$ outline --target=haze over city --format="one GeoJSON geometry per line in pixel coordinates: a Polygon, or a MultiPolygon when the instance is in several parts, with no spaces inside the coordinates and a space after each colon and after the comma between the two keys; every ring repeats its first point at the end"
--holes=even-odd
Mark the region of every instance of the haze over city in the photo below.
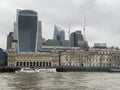
{"type": "Polygon", "coordinates": [[[25,0],[22,2],[19,0],[1,0],[0,7],[1,14],[0,15],[0,32],[1,30],[0,37],[0,43],[1,41],[0,47],[6,49],[7,36],[9,32],[13,31],[13,24],[16,18],[16,10],[19,9],[30,9],[34,10],[38,12],[39,18],[42,22],[42,28],[43,38],[47,39],[52,38],[53,38],[54,24],[59,25],[57,26],[61,27],[64,31],[65,29],[66,39],[68,39],[69,35],[68,35],[69,21],[71,21],[71,32],[78,30],[82,30],[83,32],[82,28],[84,20],[84,17],[86,17],[86,38],[90,46],[97,42],[103,43],[107,43],[108,46],[115,46],[119,47],[120,46],[119,39],[120,41],[119,28],[120,28],[119,23],[120,15],[119,11],[120,7],[119,5],[120,1],[118,0],[49,0],[25,0]]]}

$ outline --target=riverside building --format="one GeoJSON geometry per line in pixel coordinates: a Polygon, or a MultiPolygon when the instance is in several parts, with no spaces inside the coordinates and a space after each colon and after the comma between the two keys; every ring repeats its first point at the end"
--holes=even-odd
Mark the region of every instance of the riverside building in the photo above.
{"type": "Polygon", "coordinates": [[[50,67],[55,66],[53,67],[58,66],[58,60],[57,56],[53,53],[48,53],[44,52],[38,53],[28,52],[30,53],[26,52],[28,53],[24,52],[21,53],[19,52],[9,50],[8,53],[8,66],[11,67],[50,67]]]}
{"type": "Polygon", "coordinates": [[[7,50],[8,58],[8,62],[7,66],[12,67],[54,67],[58,66],[59,62],[58,61],[59,57],[58,59],[58,53],[54,52],[55,51],[51,52],[18,52],[17,50],[17,46],[18,46],[16,41],[12,42],[12,44],[11,49],[7,50]]]}
{"type": "Polygon", "coordinates": [[[77,50],[67,50],[67,51],[62,53],[61,56],[61,65],[64,66],[104,66],[102,67],[107,66],[120,66],[120,50],[112,49],[90,49],[89,51],[77,50]]]}

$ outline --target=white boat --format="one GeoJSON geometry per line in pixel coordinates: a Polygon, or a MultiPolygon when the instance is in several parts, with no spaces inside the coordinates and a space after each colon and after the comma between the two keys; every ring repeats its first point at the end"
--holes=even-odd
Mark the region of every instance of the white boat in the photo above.
{"type": "Polygon", "coordinates": [[[118,69],[110,69],[109,72],[119,72],[120,74],[120,68],[118,69]]]}
{"type": "Polygon", "coordinates": [[[35,69],[35,71],[39,73],[40,72],[56,72],[56,68],[49,68],[47,69],[35,69]]]}
{"type": "Polygon", "coordinates": [[[35,69],[29,68],[21,68],[21,70],[14,71],[17,73],[21,72],[30,73],[35,73],[36,72],[35,69]]]}
{"type": "Polygon", "coordinates": [[[20,68],[22,69],[15,72],[17,73],[21,72],[30,73],[34,73],[47,72],[56,72],[56,68],[41,69],[37,68],[36,69],[30,68],[20,68]]]}

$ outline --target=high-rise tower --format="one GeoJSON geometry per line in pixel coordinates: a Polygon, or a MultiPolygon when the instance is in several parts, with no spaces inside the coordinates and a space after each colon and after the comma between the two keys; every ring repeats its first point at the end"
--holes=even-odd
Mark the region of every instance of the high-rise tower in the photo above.
{"type": "Polygon", "coordinates": [[[16,21],[17,26],[18,40],[18,51],[21,52],[35,52],[37,48],[37,26],[38,19],[37,12],[30,10],[19,10],[17,13],[17,21],[16,19],[17,23],[16,21]]]}
{"type": "Polygon", "coordinates": [[[43,22],[39,21],[38,20],[37,29],[37,51],[40,47],[41,46],[42,46],[44,42],[42,36],[42,27],[41,23],[43,22]]]}
{"type": "Polygon", "coordinates": [[[10,32],[8,36],[7,34],[7,49],[10,49],[11,47],[11,45],[13,41],[13,32],[10,32]]]}
{"type": "Polygon", "coordinates": [[[19,51],[17,52],[37,52],[40,47],[43,43],[44,39],[43,41],[42,34],[42,28],[41,21],[38,21],[38,16],[37,12],[36,12],[32,10],[23,10],[17,9],[16,17],[16,21],[14,23],[14,32],[13,32],[8,35],[7,44],[7,49],[9,49],[12,47],[10,46],[13,41],[13,44],[15,40],[17,46],[16,49],[17,50],[19,51]]]}
{"type": "Polygon", "coordinates": [[[72,48],[73,47],[77,47],[81,45],[79,45],[81,40],[82,42],[83,40],[83,34],[82,36],[81,31],[78,31],[71,33],[70,39],[72,48]]]}
{"type": "Polygon", "coordinates": [[[54,35],[53,39],[59,41],[65,40],[65,34],[64,30],[63,30],[57,26],[55,24],[54,26],[54,35]]]}
{"type": "Polygon", "coordinates": [[[80,47],[80,49],[86,50],[90,49],[89,48],[87,41],[85,41],[81,32],[82,31],[78,31],[71,33],[70,39],[71,43],[71,47],[80,47]]]}

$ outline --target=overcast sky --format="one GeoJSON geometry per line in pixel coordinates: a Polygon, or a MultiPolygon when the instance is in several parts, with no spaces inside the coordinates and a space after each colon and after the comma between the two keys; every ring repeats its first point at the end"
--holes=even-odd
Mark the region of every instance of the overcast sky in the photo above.
{"type": "Polygon", "coordinates": [[[44,39],[53,38],[54,23],[60,27],[65,30],[66,34],[66,39],[68,39],[69,35],[68,36],[69,21],[71,21],[71,32],[73,32],[77,30],[82,30],[83,23],[84,21],[84,17],[86,17],[86,39],[91,47],[95,43],[107,43],[108,46],[113,46],[120,47],[120,0],[1,0],[0,3],[0,47],[6,49],[7,36],[9,32],[13,31],[13,24],[16,18],[16,10],[19,9],[30,9],[38,12],[39,18],[42,22],[42,30],[44,39]]]}

